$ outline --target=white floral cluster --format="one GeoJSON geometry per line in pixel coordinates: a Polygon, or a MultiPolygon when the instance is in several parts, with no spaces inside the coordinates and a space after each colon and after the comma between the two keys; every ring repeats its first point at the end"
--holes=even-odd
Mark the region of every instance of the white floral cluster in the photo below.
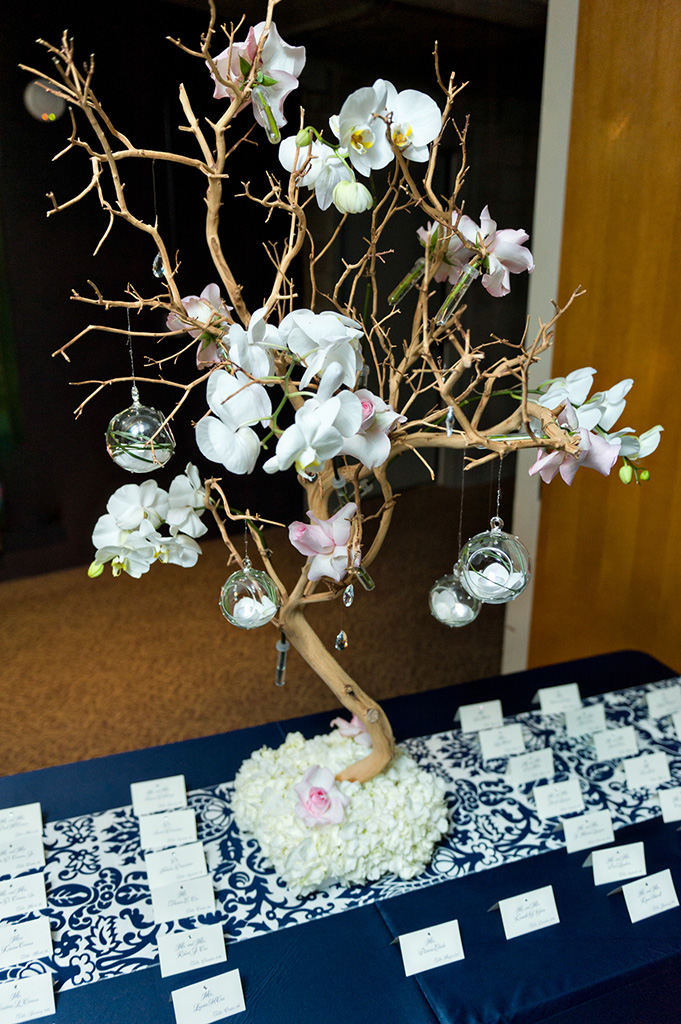
{"type": "Polygon", "coordinates": [[[263,747],[242,764],[236,777],[233,805],[236,823],[242,832],[255,836],[265,857],[296,895],[304,895],[336,882],[346,886],[365,884],[389,873],[408,880],[423,871],[432,857],[434,846],[449,829],[443,782],[436,776],[419,768],[413,759],[398,749],[389,769],[365,783],[343,782],[335,784],[349,800],[341,823],[308,828],[294,810],[299,799],[294,787],[313,764],[329,768],[335,775],[367,752],[364,746],[337,732],[307,740],[300,733],[290,733],[278,749],[263,747]]]}

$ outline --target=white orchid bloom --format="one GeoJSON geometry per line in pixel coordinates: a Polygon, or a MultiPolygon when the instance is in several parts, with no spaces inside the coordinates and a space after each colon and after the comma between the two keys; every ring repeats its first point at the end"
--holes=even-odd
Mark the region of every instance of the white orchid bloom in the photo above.
{"type": "Polygon", "coordinates": [[[310,310],[294,310],[285,316],[279,327],[280,336],[288,348],[307,368],[301,380],[301,385],[304,389],[315,375],[322,377],[327,369],[335,363],[341,366],[342,374],[336,386],[354,387],[357,374],[362,366],[360,339],[363,334],[362,326],[356,321],[330,310],[317,314],[310,310]]]}
{"type": "Polygon", "coordinates": [[[141,485],[131,484],[125,485],[117,489],[111,496],[107,504],[107,511],[113,518],[120,529],[129,531],[137,529],[146,518],[156,527],[165,520],[169,505],[169,494],[158,486],[154,480],[146,480],[141,485]]]}
{"type": "Polygon", "coordinates": [[[345,100],[338,115],[330,120],[331,129],[337,136],[341,145],[347,150],[349,159],[358,172],[367,176],[374,170],[387,166],[395,157],[387,138],[386,125],[381,116],[386,114],[387,83],[379,79],[372,87],[364,87],[354,92],[345,100]]]}
{"type": "MultiPolygon", "coordinates": [[[[441,112],[435,101],[427,95],[418,91],[409,89],[399,93],[391,83],[386,82],[387,91],[386,100],[387,111],[391,115],[390,136],[394,145],[402,152],[406,159],[418,162],[426,162],[429,158],[429,145],[437,136],[441,127],[441,112]]],[[[374,88],[381,83],[376,81],[374,88]]]]}
{"type": "Polygon", "coordinates": [[[262,385],[253,382],[242,372],[232,375],[222,369],[211,374],[207,386],[207,401],[212,413],[199,421],[196,426],[196,439],[199,449],[206,458],[224,465],[227,470],[237,475],[243,475],[253,472],[260,450],[260,441],[252,427],[259,422],[266,421],[272,414],[271,402],[266,390],[262,385]]]}
{"type": "Polygon", "coordinates": [[[272,349],[285,348],[284,344],[280,339],[278,330],[263,319],[267,308],[263,307],[254,312],[250,319],[247,331],[239,324],[231,324],[227,335],[229,343],[229,358],[233,366],[256,378],[271,377],[274,373],[274,361],[272,349]]]}
{"type": "Polygon", "coordinates": [[[171,483],[169,490],[169,505],[166,517],[166,522],[170,529],[171,535],[175,536],[181,531],[191,537],[195,538],[201,536],[207,532],[207,528],[200,518],[205,511],[203,483],[196,467],[189,463],[186,468],[186,474],[177,476],[171,483]]]}
{"type": "MultiPolygon", "coordinates": [[[[325,210],[331,206],[335,187],[341,180],[353,181],[353,173],[341,157],[347,155],[347,151],[340,148],[340,157],[328,146],[315,140],[311,142],[309,168],[299,182],[314,191],[320,209],[325,210]]],[[[279,149],[279,158],[282,165],[290,173],[295,167],[302,168],[308,156],[308,146],[298,147],[294,136],[282,140],[279,149]]]]}
{"type": "Polygon", "coordinates": [[[664,428],[659,424],[643,433],[638,437],[633,434],[632,428],[624,428],[612,434],[607,434],[607,439],[611,444],[617,439],[621,439],[620,455],[631,460],[636,460],[647,457],[657,449],[661,439],[660,435],[664,428]]]}
{"type": "Polygon", "coordinates": [[[92,539],[96,549],[94,562],[99,566],[111,561],[113,575],[118,576],[123,571],[134,578],[138,578],[149,570],[152,563],[157,557],[163,544],[163,538],[157,533],[149,520],[144,518],[137,530],[121,530],[111,513],[100,517],[93,530],[92,539]]]}
{"type": "Polygon", "coordinates": [[[388,434],[396,422],[406,422],[406,417],[400,415],[381,399],[365,389],[360,389],[353,394],[360,400],[362,411],[362,423],[357,433],[344,439],[341,453],[352,456],[368,468],[375,468],[383,464],[390,455],[391,444],[388,434]]]}
{"type": "Polygon", "coordinates": [[[606,432],[612,427],[624,410],[626,403],[625,398],[634,383],[633,379],[626,379],[604,392],[596,393],[576,410],[579,426],[591,430],[598,426],[606,432]]]}
{"type": "Polygon", "coordinates": [[[202,549],[195,539],[182,533],[178,533],[167,539],[163,540],[159,552],[159,560],[165,563],[179,565],[186,568],[194,566],[198,560],[198,556],[202,553],[202,549]]]}
{"type": "MultiPolygon", "coordinates": [[[[447,249],[433,276],[435,281],[440,282],[447,280],[451,285],[456,284],[464,267],[470,260],[474,254],[467,250],[457,234],[452,234],[448,242],[447,249]]],[[[434,249],[437,236],[443,229],[438,223],[428,222],[427,227],[418,229],[417,233],[424,247],[434,249]]],[[[462,221],[466,221],[475,228],[474,222],[464,215],[460,217],[455,212],[452,216],[453,224],[460,226],[462,221]]]]}
{"type": "Polygon", "coordinates": [[[294,464],[298,473],[307,476],[317,474],[327,460],[339,454],[346,438],[356,433],[362,422],[361,401],[351,392],[346,391],[320,402],[318,398],[309,399],[296,411],[294,423],[284,431],[278,440],[275,455],[265,462],[263,468],[268,473],[286,470],[294,464]]]}
{"type": "Polygon", "coordinates": [[[580,406],[584,403],[593,383],[593,378],[596,371],[593,367],[585,367],[571,372],[565,377],[552,378],[540,384],[538,389],[539,395],[536,399],[537,403],[548,409],[554,409],[568,400],[573,407],[580,406]]]}

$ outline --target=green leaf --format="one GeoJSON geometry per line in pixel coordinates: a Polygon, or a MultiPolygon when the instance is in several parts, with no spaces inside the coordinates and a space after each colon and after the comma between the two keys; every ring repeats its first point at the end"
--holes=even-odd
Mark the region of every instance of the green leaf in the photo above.
{"type": "Polygon", "coordinates": [[[244,78],[247,77],[251,69],[251,65],[242,55],[239,58],[241,72],[244,78]]]}

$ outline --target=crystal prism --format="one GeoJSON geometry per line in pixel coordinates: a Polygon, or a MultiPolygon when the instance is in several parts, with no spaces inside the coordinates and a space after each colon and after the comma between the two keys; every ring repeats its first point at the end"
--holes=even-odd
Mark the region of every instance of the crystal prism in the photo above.
{"type": "Polygon", "coordinates": [[[353,584],[349,584],[343,591],[343,596],[342,600],[345,607],[349,607],[353,604],[354,598],[354,588],[353,584]]]}
{"type": "Polygon", "coordinates": [[[165,273],[163,264],[163,260],[160,252],[159,251],[153,261],[152,270],[154,276],[160,279],[165,279],[165,273]]]}
{"type": "Polygon", "coordinates": [[[336,638],[335,645],[336,650],[340,651],[345,650],[348,646],[348,639],[347,635],[345,631],[341,629],[338,634],[336,638]]]}

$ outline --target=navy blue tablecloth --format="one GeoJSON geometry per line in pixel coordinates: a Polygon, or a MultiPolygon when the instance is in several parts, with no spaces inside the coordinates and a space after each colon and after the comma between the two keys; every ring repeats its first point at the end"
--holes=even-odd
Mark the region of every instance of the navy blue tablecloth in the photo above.
{"type": "MultiPolygon", "coordinates": [[[[681,1012],[681,909],[631,925],[622,896],[606,896],[610,886],[594,887],[589,871],[580,867],[586,855],[555,851],[399,897],[229,946],[227,969],[239,968],[248,1009],[234,1019],[252,1024],[362,1024],[377,1021],[387,1024],[549,1024],[680,1024],[681,1012]],[[459,919],[466,960],[405,978],[396,935],[453,918],[459,919]],[[561,924],[507,942],[499,914],[487,909],[500,899],[548,884],[553,886],[561,924]]],[[[263,744],[275,746],[293,729],[310,736],[328,730],[329,713],[0,779],[0,807],[39,800],[48,821],[128,804],[130,782],[184,772],[189,790],[232,778],[243,759],[263,744]]],[[[537,688],[577,681],[584,696],[671,677],[675,671],[646,655],[627,651],[393,699],[384,703],[398,740],[450,729],[457,706],[500,697],[507,716],[528,709],[537,688]]],[[[157,967],[64,992],[57,996],[57,1023],[64,1024],[174,1024],[170,991],[223,972],[223,965],[163,980],[157,967]]],[[[617,842],[644,840],[649,874],[670,867],[677,891],[681,892],[681,834],[658,818],[617,832],[617,842]]]]}

